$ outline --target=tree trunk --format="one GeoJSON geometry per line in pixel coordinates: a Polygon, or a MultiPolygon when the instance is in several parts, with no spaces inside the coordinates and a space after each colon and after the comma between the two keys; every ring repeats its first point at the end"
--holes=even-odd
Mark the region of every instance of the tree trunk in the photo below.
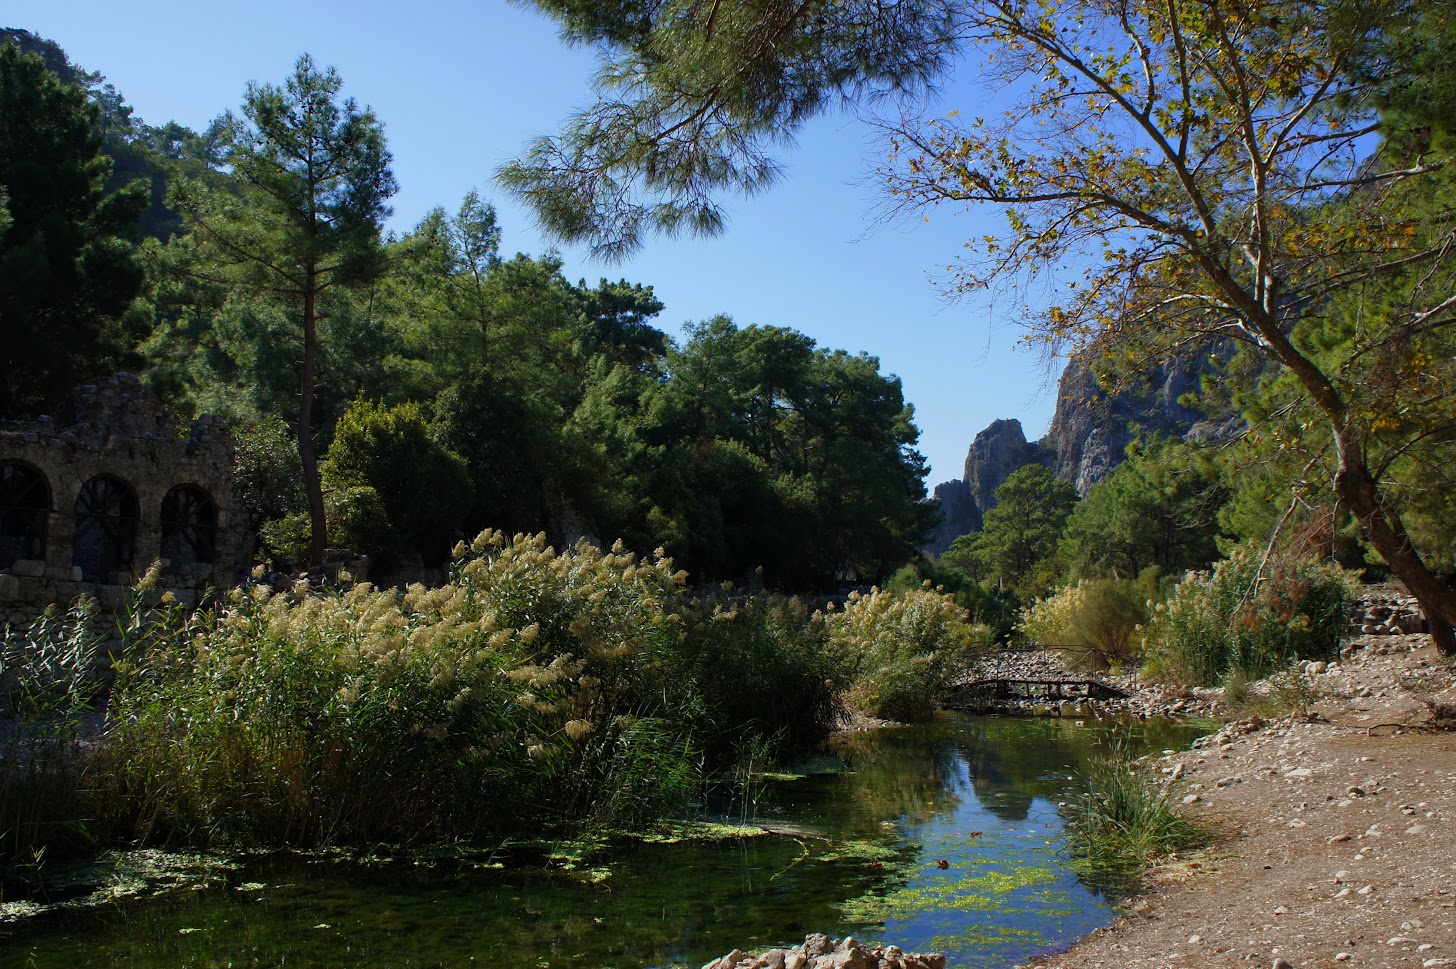
{"type": "Polygon", "coordinates": [[[1335,429],[1339,463],[1334,483],[1336,492],[1355,515],[1365,533],[1395,575],[1417,599],[1425,614],[1435,645],[1444,656],[1456,655],[1456,591],[1437,578],[1429,569],[1413,546],[1397,512],[1386,503],[1369,471],[1354,430],[1335,429]]]}
{"type": "Polygon", "coordinates": [[[1263,317],[1257,325],[1272,354],[1300,381],[1329,421],[1339,459],[1333,489],[1356,517],[1366,535],[1394,574],[1418,600],[1427,619],[1435,645],[1443,655],[1456,656],[1456,591],[1435,577],[1412,544],[1397,510],[1386,501],[1366,462],[1363,436],[1358,426],[1351,421],[1347,403],[1330,378],[1295,348],[1272,317],[1263,317]]]}
{"type": "Polygon", "coordinates": [[[298,435],[298,443],[310,516],[311,532],[309,552],[309,565],[314,568],[323,564],[326,545],[326,523],[320,476],[314,442],[312,413],[316,372],[317,342],[316,323],[316,303],[317,295],[316,272],[310,267],[305,285],[303,314],[304,344],[298,435]]]}

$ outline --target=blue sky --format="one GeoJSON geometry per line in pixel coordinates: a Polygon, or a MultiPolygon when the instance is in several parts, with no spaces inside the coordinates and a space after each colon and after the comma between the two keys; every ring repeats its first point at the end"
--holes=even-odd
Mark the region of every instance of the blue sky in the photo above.
{"type": "MultiPolygon", "coordinates": [[[[400,187],[391,228],[405,231],[436,204],[453,210],[467,191],[477,188],[499,211],[505,250],[538,254],[549,248],[529,217],[492,185],[495,167],[589,100],[594,53],[562,44],[547,18],[502,0],[326,3],[304,0],[220,4],[197,0],[10,0],[3,23],[56,40],[81,67],[103,72],[148,123],[172,120],[197,128],[240,102],[248,81],[281,82],[303,51],[342,73],[345,94],[373,108],[385,127],[400,187]]],[[[725,312],[740,323],[792,326],[827,346],[878,356],[882,371],[900,376],[922,432],[920,448],[932,466],[929,485],[959,476],[971,437],[995,418],[1019,418],[1031,438],[1045,433],[1056,399],[1036,353],[1016,346],[1020,331],[998,321],[1015,318],[1019,307],[975,296],[947,304],[932,278],[959,254],[964,241],[996,229],[994,212],[935,212],[929,221],[869,229],[877,196],[866,177],[881,156],[869,127],[848,115],[817,119],[785,155],[786,178],[757,198],[732,202],[729,230],[717,239],[656,239],[626,263],[603,264],[559,245],[569,278],[621,277],[652,285],[667,307],[657,323],[676,336],[682,324],[725,312]]],[[[973,107],[974,91],[951,84],[944,109],[973,107]]]]}

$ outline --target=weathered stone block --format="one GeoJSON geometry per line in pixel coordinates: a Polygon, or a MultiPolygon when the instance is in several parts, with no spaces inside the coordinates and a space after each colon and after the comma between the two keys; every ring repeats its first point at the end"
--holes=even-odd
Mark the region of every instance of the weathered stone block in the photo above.
{"type": "Polygon", "coordinates": [[[118,612],[125,606],[129,591],[129,587],[118,585],[104,585],[96,587],[96,596],[99,603],[104,610],[112,612],[118,612]]]}

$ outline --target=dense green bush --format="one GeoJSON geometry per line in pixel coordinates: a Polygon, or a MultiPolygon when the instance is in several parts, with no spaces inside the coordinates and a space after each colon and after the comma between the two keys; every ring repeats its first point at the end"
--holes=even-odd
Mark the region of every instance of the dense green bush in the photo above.
{"type": "Polygon", "coordinates": [[[1344,607],[1352,591],[1352,577],[1334,564],[1278,554],[1267,557],[1261,549],[1247,543],[1237,547],[1209,573],[1197,573],[1179,585],[1169,602],[1158,607],[1148,629],[1148,672],[1192,685],[1213,685],[1232,675],[1251,680],[1261,679],[1299,659],[1328,657],[1337,654],[1343,627],[1344,607]]]}
{"type": "Polygon", "coordinates": [[[267,523],[279,520],[291,514],[306,511],[306,501],[301,483],[302,472],[297,443],[287,423],[277,418],[255,421],[244,425],[235,432],[234,488],[238,507],[247,518],[248,527],[255,531],[267,523]]]}
{"type": "Polygon", "coordinates": [[[967,613],[946,594],[923,588],[896,595],[875,588],[869,595],[851,594],[843,610],[831,613],[826,620],[833,654],[851,680],[845,695],[849,705],[872,716],[908,722],[926,719],[934,713],[937,704],[964,670],[971,652],[988,644],[990,631],[984,626],[971,626],[967,613]]]}
{"type": "Polygon", "coordinates": [[[306,566],[309,542],[309,524],[302,484],[302,472],[297,443],[287,424],[279,418],[246,423],[236,433],[236,452],[234,472],[235,495],[239,511],[246,516],[247,528],[257,541],[257,557],[282,571],[295,571],[306,566]]]}
{"type": "Polygon", "coordinates": [[[419,554],[428,562],[445,561],[473,499],[471,482],[464,461],[435,440],[419,406],[411,403],[388,407],[358,399],[339,420],[322,472],[326,488],[332,492],[361,487],[373,488],[381,501],[398,544],[392,551],[398,554],[419,554]]]}
{"type": "Polygon", "coordinates": [[[278,519],[266,522],[258,530],[258,545],[255,556],[273,570],[284,572],[297,572],[307,568],[310,536],[310,522],[306,512],[295,512],[278,519]]]}
{"type": "Polygon", "coordinates": [[[371,574],[386,575],[397,567],[399,542],[384,503],[375,489],[367,486],[351,486],[330,490],[325,500],[329,539],[332,544],[369,556],[371,574]]]}
{"type": "Polygon", "coordinates": [[[1136,580],[1123,580],[1114,578],[1087,580],[1060,589],[1023,610],[1018,629],[1024,639],[1032,643],[1067,646],[1078,664],[1096,668],[1133,663],[1140,659],[1141,645],[1140,628],[1150,617],[1150,602],[1158,597],[1158,577],[1156,568],[1151,568],[1136,580]]]}
{"type": "Polygon", "coordinates": [[[715,597],[692,600],[682,611],[687,625],[680,674],[696,694],[695,733],[712,763],[722,764],[733,758],[745,741],[757,737],[774,738],[779,749],[804,752],[824,739],[840,717],[838,696],[834,688],[837,670],[829,655],[826,624],[821,613],[810,614],[803,602],[769,593],[724,601],[715,597]]]}

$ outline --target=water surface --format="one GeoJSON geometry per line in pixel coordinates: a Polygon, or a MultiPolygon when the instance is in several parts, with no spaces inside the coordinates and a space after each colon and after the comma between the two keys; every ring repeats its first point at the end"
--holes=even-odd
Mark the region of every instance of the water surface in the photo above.
{"type": "Polygon", "coordinates": [[[0,965],[41,969],[282,966],[419,967],[487,965],[579,969],[697,966],[728,951],[799,942],[809,931],[896,944],[909,951],[944,951],[952,966],[1005,967],[1067,944],[1113,918],[1106,886],[1090,885],[1071,870],[1058,803],[1067,799],[1077,770],[1116,743],[1141,751],[1183,747],[1202,730],[1154,720],[1120,725],[1051,720],[948,716],[930,725],[850,734],[810,767],[826,771],[768,785],[750,817],[779,834],[711,843],[623,844],[582,856],[572,848],[543,866],[538,849],[503,843],[489,859],[504,867],[404,859],[365,865],[290,857],[264,859],[228,874],[220,885],[45,919],[0,939],[0,965]]]}

